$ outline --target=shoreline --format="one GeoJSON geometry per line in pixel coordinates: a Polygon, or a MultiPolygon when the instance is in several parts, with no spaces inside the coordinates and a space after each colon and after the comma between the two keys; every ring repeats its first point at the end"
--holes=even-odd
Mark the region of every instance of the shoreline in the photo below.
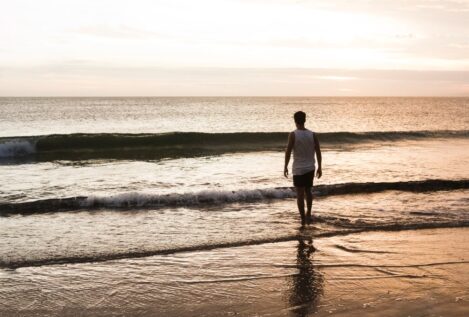
{"type": "Polygon", "coordinates": [[[466,272],[469,268],[469,228],[441,228],[403,231],[373,231],[337,236],[262,244],[167,255],[158,255],[146,258],[115,260],[109,262],[27,267],[12,271],[4,270],[0,273],[2,284],[0,294],[4,303],[0,311],[1,316],[35,315],[64,316],[151,316],[155,315],[174,316],[253,316],[330,316],[407,316],[436,315],[465,316],[469,310],[469,277],[466,272]]]}

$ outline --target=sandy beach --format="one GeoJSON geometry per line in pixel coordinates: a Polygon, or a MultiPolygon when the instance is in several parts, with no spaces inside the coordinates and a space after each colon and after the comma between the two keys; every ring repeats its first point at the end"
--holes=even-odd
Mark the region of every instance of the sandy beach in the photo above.
{"type": "Polygon", "coordinates": [[[155,256],[145,258],[110,261],[97,265],[92,263],[28,267],[1,271],[2,297],[1,316],[224,316],[456,316],[467,316],[469,309],[469,275],[469,230],[465,228],[451,228],[381,232],[368,232],[323,238],[307,239],[314,229],[298,232],[304,238],[284,242],[155,256]]]}

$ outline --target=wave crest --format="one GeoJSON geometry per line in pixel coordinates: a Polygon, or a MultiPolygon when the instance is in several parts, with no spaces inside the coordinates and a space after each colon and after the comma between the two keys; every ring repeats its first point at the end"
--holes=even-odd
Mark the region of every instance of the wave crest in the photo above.
{"type": "Polygon", "coordinates": [[[85,208],[108,207],[126,208],[139,207],[193,206],[203,204],[219,204],[237,202],[245,202],[258,201],[268,199],[277,199],[294,197],[294,191],[290,188],[286,187],[284,188],[260,189],[247,190],[227,191],[207,190],[195,193],[172,194],[162,195],[149,194],[134,192],[136,193],[124,193],[107,197],[95,196],[91,196],[87,197],[81,201],[80,205],[85,208]]]}
{"type": "MultiPolygon", "coordinates": [[[[90,134],[63,134],[27,137],[16,137],[0,138],[0,157],[18,157],[34,154],[36,159],[45,161],[65,159],[74,160],[99,158],[122,159],[139,159],[143,158],[152,159],[178,157],[186,157],[244,151],[280,150],[284,148],[288,134],[283,132],[248,132],[226,133],[173,132],[175,133],[150,134],[110,134],[106,133],[90,134]]],[[[460,131],[392,131],[370,132],[340,132],[318,133],[321,143],[327,145],[350,145],[364,143],[396,141],[419,139],[440,138],[469,138],[469,129],[460,131]]]]}
{"type": "MultiPolygon", "coordinates": [[[[60,211],[105,208],[120,208],[124,209],[177,207],[181,206],[188,207],[197,207],[201,205],[217,205],[238,202],[252,202],[273,199],[281,199],[295,197],[294,187],[278,187],[276,188],[252,189],[229,191],[206,190],[201,192],[180,194],[176,193],[163,195],[142,193],[126,193],[108,196],[81,196],[65,198],[58,198],[19,203],[6,203],[0,204],[0,215],[19,214],[31,214],[45,212],[55,212],[60,211]]],[[[433,179],[420,181],[350,183],[314,186],[314,194],[318,196],[326,196],[371,193],[393,190],[417,192],[464,189],[469,189],[469,180],[450,180],[433,179]]]]}
{"type": "Polygon", "coordinates": [[[26,140],[12,140],[0,143],[0,158],[5,158],[22,157],[30,155],[36,153],[36,149],[35,142],[26,140]]]}

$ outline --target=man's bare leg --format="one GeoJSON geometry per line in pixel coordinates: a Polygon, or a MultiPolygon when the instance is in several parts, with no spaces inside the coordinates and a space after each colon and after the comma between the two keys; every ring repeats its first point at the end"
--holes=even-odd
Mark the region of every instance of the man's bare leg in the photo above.
{"type": "Polygon", "coordinates": [[[312,210],[312,199],[313,201],[312,192],[312,188],[310,187],[305,187],[305,191],[307,206],[306,219],[306,223],[309,224],[312,222],[311,214],[312,210]]]}
{"type": "Polygon", "coordinates": [[[297,197],[297,204],[301,219],[301,225],[304,226],[305,224],[305,206],[304,202],[305,196],[304,197],[305,189],[304,187],[296,187],[297,197]]]}

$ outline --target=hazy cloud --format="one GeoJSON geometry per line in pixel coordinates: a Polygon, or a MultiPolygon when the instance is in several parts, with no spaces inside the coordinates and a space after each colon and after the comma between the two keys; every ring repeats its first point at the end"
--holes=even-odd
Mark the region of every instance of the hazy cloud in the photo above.
{"type": "Polygon", "coordinates": [[[255,96],[270,95],[290,95],[315,96],[352,94],[365,96],[370,95],[403,96],[410,95],[433,96],[438,95],[461,96],[469,96],[469,71],[430,71],[384,70],[306,69],[290,68],[281,69],[269,68],[181,68],[143,67],[123,67],[101,66],[87,61],[69,61],[55,65],[45,65],[32,68],[20,68],[4,67],[0,68],[0,95],[8,96],[15,95],[36,95],[40,96],[67,95],[97,96],[101,95],[144,96],[196,95],[200,96],[235,95],[255,96]]]}
{"type": "Polygon", "coordinates": [[[161,33],[139,29],[131,27],[124,25],[115,26],[105,25],[91,25],[87,26],[84,26],[70,30],[70,33],[82,34],[100,37],[117,38],[128,39],[141,38],[156,37],[160,37],[163,35],[161,33]]]}

